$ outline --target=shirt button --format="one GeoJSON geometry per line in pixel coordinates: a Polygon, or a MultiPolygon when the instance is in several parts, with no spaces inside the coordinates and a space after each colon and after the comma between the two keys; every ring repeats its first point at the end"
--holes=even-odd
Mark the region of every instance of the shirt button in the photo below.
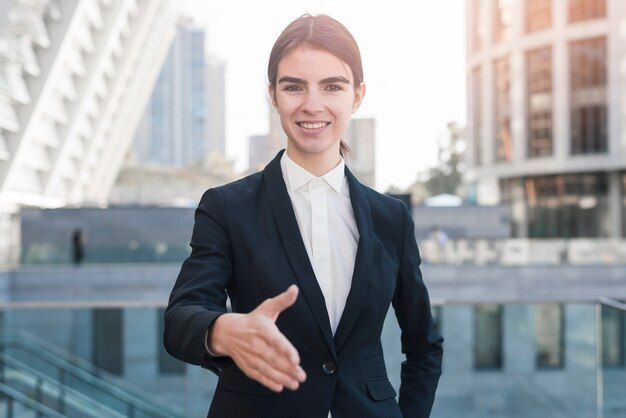
{"type": "Polygon", "coordinates": [[[334,374],[335,373],[337,368],[335,363],[332,361],[327,361],[323,363],[322,368],[323,372],[328,375],[334,374]]]}

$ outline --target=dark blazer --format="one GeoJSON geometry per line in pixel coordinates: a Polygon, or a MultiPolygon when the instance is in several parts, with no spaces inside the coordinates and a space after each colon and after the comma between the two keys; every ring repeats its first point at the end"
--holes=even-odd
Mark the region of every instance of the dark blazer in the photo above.
{"type": "Polygon", "coordinates": [[[359,183],[346,167],[346,172],[354,214],[360,235],[351,287],[340,323],[333,338],[323,296],[302,240],[280,167],[281,151],[262,171],[232,183],[206,191],[197,207],[191,243],[192,253],[184,262],[171,294],[165,317],[164,343],[168,352],[178,359],[210,369],[220,375],[208,416],[223,418],[326,418],[330,409],[334,418],[426,418],[430,414],[441,369],[443,339],[433,326],[428,295],[419,269],[420,259],[414,235],[414,225],[408,208],[401,201],[378,193],[359,183]],[[227,294],[234,312],[250,312],[266,299],[277,295],[295,283],[300,287],[300,293],[295,304],[280,315],[276,324],[298,351],[308,379],[295,392],[287,389],[277,394],[248,378],[229,357],[212,357],[205,352],[204,341],[206,330],[218,316],[226,311],[227,294]],[[399,402],[387,377],[380,337],[383,324],[391,302],[402,331],[402,352],[407,356],[402,365],[399,402]]]}

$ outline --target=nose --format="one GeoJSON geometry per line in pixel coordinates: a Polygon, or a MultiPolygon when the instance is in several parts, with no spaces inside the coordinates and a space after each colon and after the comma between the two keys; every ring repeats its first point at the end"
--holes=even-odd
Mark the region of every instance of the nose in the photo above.
{"type": "Polygon", "coordinates": [[[316,114],[320,112],[324,109],[323,101],[321,96],[318,92],[309,90],[306,94],[303,102],[301,108],[305,113],[312,114],[316,114]]]}

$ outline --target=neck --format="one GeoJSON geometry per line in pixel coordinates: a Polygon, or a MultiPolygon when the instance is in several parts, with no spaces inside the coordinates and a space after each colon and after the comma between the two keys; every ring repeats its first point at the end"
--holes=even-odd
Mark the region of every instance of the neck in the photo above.
{"type": "Polygon", "coordinates": [[[341,160],[341,157],[338,150],[335,152],[308,153],[304,155],[301,153],[293,150],[293,148],[288,146],[286,150],[287,155],[297,164],[312,174],[318,177],[322,176],[330,171],[338,165],[341,160]]]}

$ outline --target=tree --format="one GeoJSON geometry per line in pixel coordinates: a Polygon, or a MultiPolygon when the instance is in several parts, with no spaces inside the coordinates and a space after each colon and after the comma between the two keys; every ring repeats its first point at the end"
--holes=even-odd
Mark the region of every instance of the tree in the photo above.
{"type": "Polygon", "coordinates": [[[446,193],[457,195],[462,194],[461,185],[462,185],[463,157],[465,149],[464,134],[463,130],[455,121],[447,123],[448,135],[439,142],[438,159],[438,165],[428,171],[428,175],[425,181],[425,186],[432,195],[436,195],[446,193]]]}

